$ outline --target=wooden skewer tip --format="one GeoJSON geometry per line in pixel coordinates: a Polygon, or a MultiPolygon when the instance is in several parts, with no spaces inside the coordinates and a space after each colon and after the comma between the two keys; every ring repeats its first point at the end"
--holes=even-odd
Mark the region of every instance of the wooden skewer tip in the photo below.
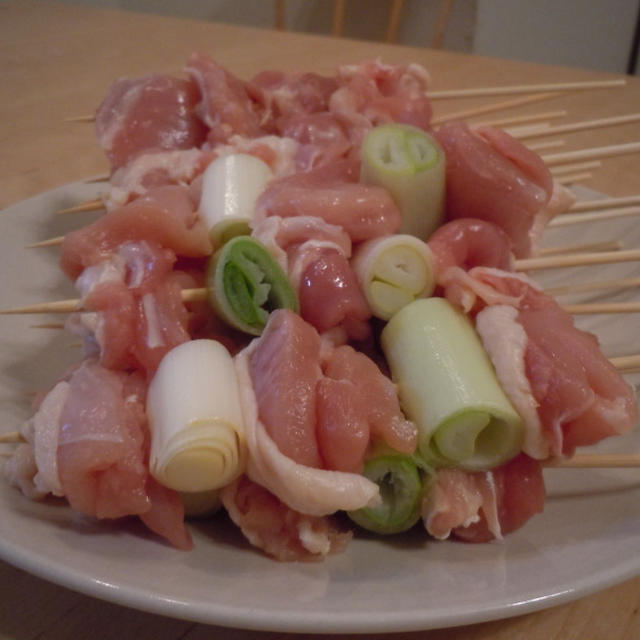
{"type": "Polygon", "coordinates": [[[16,431],[0,434],[0,443],[19,443],[24,441],[23,436],[19,432],[16,431]]]}
{"type": "Polygon", "coordinates": [[[544,466],[548,468],[558,468],[562,469],[579,468],[636,468],[640,467],[640,453],[632,453],[630,454],[585,454],[575,455],[571,458],[565,459],[561,459],[545,462],[544,466]]]}
{"type": "Polygon", "coordinates": [[[93,211],[97,211],[105,208],[103,200],[99,198],[92,200],[88,201],[66,208],[61,209],[56,212],[62,215],[67,214],[85,212],[93,211]]]}

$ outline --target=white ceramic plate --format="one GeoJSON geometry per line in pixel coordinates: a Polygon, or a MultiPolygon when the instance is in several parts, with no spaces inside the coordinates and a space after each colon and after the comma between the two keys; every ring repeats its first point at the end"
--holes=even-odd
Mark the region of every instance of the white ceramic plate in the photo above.
{"type": "MultiPolygon", "coordinates": [[[[95,523],[73,513],[63,504],[31,502],[0,481],[0,555],[11,563],[48,580],[97,597],[151,612],[208,623],[253,629],[305,632],[377,632],[424,629],[466,624],[520,614],[569,601],[640,573],[640,472],[636,470],[546,470],[548,497],[544,512],[501,543],[478,545],[432,541],[418,531],[393,539],[359,536],[344,553],[317,564],[280,564],[251,549],[223,516],[192,526],[196,548],[192,553],[178,552],[155,540],[136,524],[95,523]]],[[[57,268],[57,249],[23,250],[26,244],[63,233],[89,219],[87,214],[54,217],[54,210],[95,196],[101,188],[94,184],[75,184],[38,196],[10,208],[0,214],[1,309],[76,295],[57,268]]],[[[30,329],[34,323],[60,321],[54,317],[0,316],[0,397],[3,410],[2,430],[13,430],[29,415],[29,392],[50,386],[67,366],[80,357],[73,338],[56,329],[30,329]]],[[[627,246],[640,246],[640,225],[632,219],[548,231],[547,244],[559,245],[622,238],[627,246]]],[[[580,325],[596,331],[608,356],[637,352],[638,314],[580,319],[580,325]]],[[[640,274],[637,263],[592,269],[580,268],[545,274],[545,281],[554,283],[640,274]]],[[[611,451],[640,450],[640,438],[636,434],[608,442],[602,449],[611,451]]],[[[632,299],[632,291],[612,299],[632,299]]],[[[636,386],[640,380],[637,374],[628,378],[636,386]]]]}

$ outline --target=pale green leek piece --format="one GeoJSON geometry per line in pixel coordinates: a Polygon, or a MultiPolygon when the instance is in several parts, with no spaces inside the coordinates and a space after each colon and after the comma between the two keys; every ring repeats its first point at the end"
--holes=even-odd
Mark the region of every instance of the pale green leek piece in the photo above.
{"type": "Polygon", "coordinates": [[[249,236],[236,236],[227,242],[211,259],[207,273],[208,301],[221,319],[241,331],[254,335],[260,335],[266,324],[270,312],[279,308],[288,308],[298,313],[299,307],[297,296],[282,269],[260,242],[249,236]]]}
{"type": "Polygon", "coordinates": [[[435,272],[433,255],[428,245],[420,239],[408,234],[395,234],[372,239],[359,244],[352,257],[351,264],[373,315],[384,320],[389,320],[395,312],[416,298],[431,296],[435,287],[435,272]]]}
{"type": "Polygon", "coordinates": [[[433,466],[454,466],[472,470],[491,469],[511,459],[521,450],[524,434],[522,420],[501,389],[490,361],[470,321],[443,298],[419,299],[404,307],[388,322],[381,335],[382,346],[391,370],[393,381],[397,384],[400,401],[407,418],[414,421],[419,431],[419,453],[433,466]]]}
{"type": "Polygon", "coordinates": [[[399,231],[426,240],[443,221],[445,194],[445,158],[443,150],[434,138],[420,129],[408,125],[394,124],[386,124],[374,128],[366,135],[361,148],[361,182],[378,185],[388,190],[402,213],[402,224],[399,231]]]}
{"type": "Polygon", "coordinates": [[[391,534],[400,533],[413,527],[420,518],[421,499],[423,492],[423,484],[420,468],[425,468],[425,465],[417,461],[415,456],[407,455],[389,450],[389,452],[371,458],[365,463],[363,475],[378,485],[382,501],[379,505],[348,512],[348,516],[357,524],[368,531],[380,534],[391,534]]]}

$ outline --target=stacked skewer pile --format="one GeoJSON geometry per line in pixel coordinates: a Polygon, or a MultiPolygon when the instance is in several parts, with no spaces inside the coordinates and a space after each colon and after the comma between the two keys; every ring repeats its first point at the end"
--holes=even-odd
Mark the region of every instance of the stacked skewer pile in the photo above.
{"type": "MultiPolygon", "coordinates": [[[[562,85],[526,86],[433,93],[429,95],[433,99],[488,95],[526,94],[527,96],[499,102],[473,110],[463,110],[433,119],[435,127],[449,120],[462,118],[469,119],[472,124],[505,127],[512,136],[525,142],[531,149],[542,150],[563,145],[557,136],[602,127],[611,127],[640,121],[640,113],[553,126],[550,121],[568,115],[563,111],[552,111],[483,121],[475,119],[488,113],[539,102],[560,92],[595,89],[612,83],[575,83],[562,85]]],[[[516,261],[516,271],[526,272],[590,265],[614,264],[640,261],[640,249],[624,249],[616,238],[597,242],[544,248],[537,256],[516,261]]],[[[603,161],[612,156],[640,152],[640,141],[570,152],[554,152],[541,156],[561,184],[575,185],[589,178],[592,170],[598,169],[603,161]]],[[[550,227],[557,228],[640,215],[640,195],[627,198],[607,198],[579,201],[566,212],[552,221],[550,227]]],[[[574,467],[607,466],[627,467],[640,465],[640,454],[631,454],[624,456],[575,456],[568,460],[554,462],[553,466],[574,467]]],[[[565,305],[565,309],[572,314],[640,313],[640,301],[595,303],[565,305]]],[[[82,310],[82,303],[75,298],[3,310],[2,314],[24,314],[69,313],[82,310]]],[[[640,280],[635,277],[574,285],[570,291],[556,287],[548,290],[557,296],[582,290],[613,291],[636,288],[640,280]]],[[[610,359],[621,372],[634,372],[640,370],[640,354],[629,354],[610,359]]],[[[103,199],[95,199],[58,212],[58,214],[79,214],[83,212],[100,210],[104,206],[103,199]]],[[[206,300],[208,290],[201,288],[183,290],[183,301],[194,302],[206,300]]],[[[63,236],[41,240],[29,246],[32,248],[54,247],[62,243],[63,236]]],[[[10,445],[22,439],[16,431],[0,436],[0,443],[10,445]]],[[[81,116],[75,120],[87,120],[81,116]]]]}

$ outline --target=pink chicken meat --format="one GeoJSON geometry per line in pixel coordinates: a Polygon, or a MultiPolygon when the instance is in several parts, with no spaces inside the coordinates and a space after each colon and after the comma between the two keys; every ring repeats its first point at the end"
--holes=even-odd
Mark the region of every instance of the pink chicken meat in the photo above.
{"type": "Polygon", "coordinates": [[[449,219],[466,218],[477,218],[498,225],[508,236],[515,256],[523,259],[535,251],[535,244],[544,227],[544,223],[571,201],[563,200],[558,193],[551,203],[555,206],[552,211],[547,208],[554,191],[554,183],[550,172],[540,157],[503,131],[486,127],[473,130],[463,122],[451,122],[440,127],[435,134],[446,154],[446,212],[449,219]]]}
{"type": "Polygon", "coordinates": [[[104,101],[97,110],[95,128],[99,144],[105,151],[114,169],[124,166],[142,152],[151,151],[188,149],[201,146],[206,136],[206,128],[195,112],[195,106],[199,98],[198,86],[193,82],[164,75],[153,75],[138,79],[122,79],[113,84],[104,101]]]}

